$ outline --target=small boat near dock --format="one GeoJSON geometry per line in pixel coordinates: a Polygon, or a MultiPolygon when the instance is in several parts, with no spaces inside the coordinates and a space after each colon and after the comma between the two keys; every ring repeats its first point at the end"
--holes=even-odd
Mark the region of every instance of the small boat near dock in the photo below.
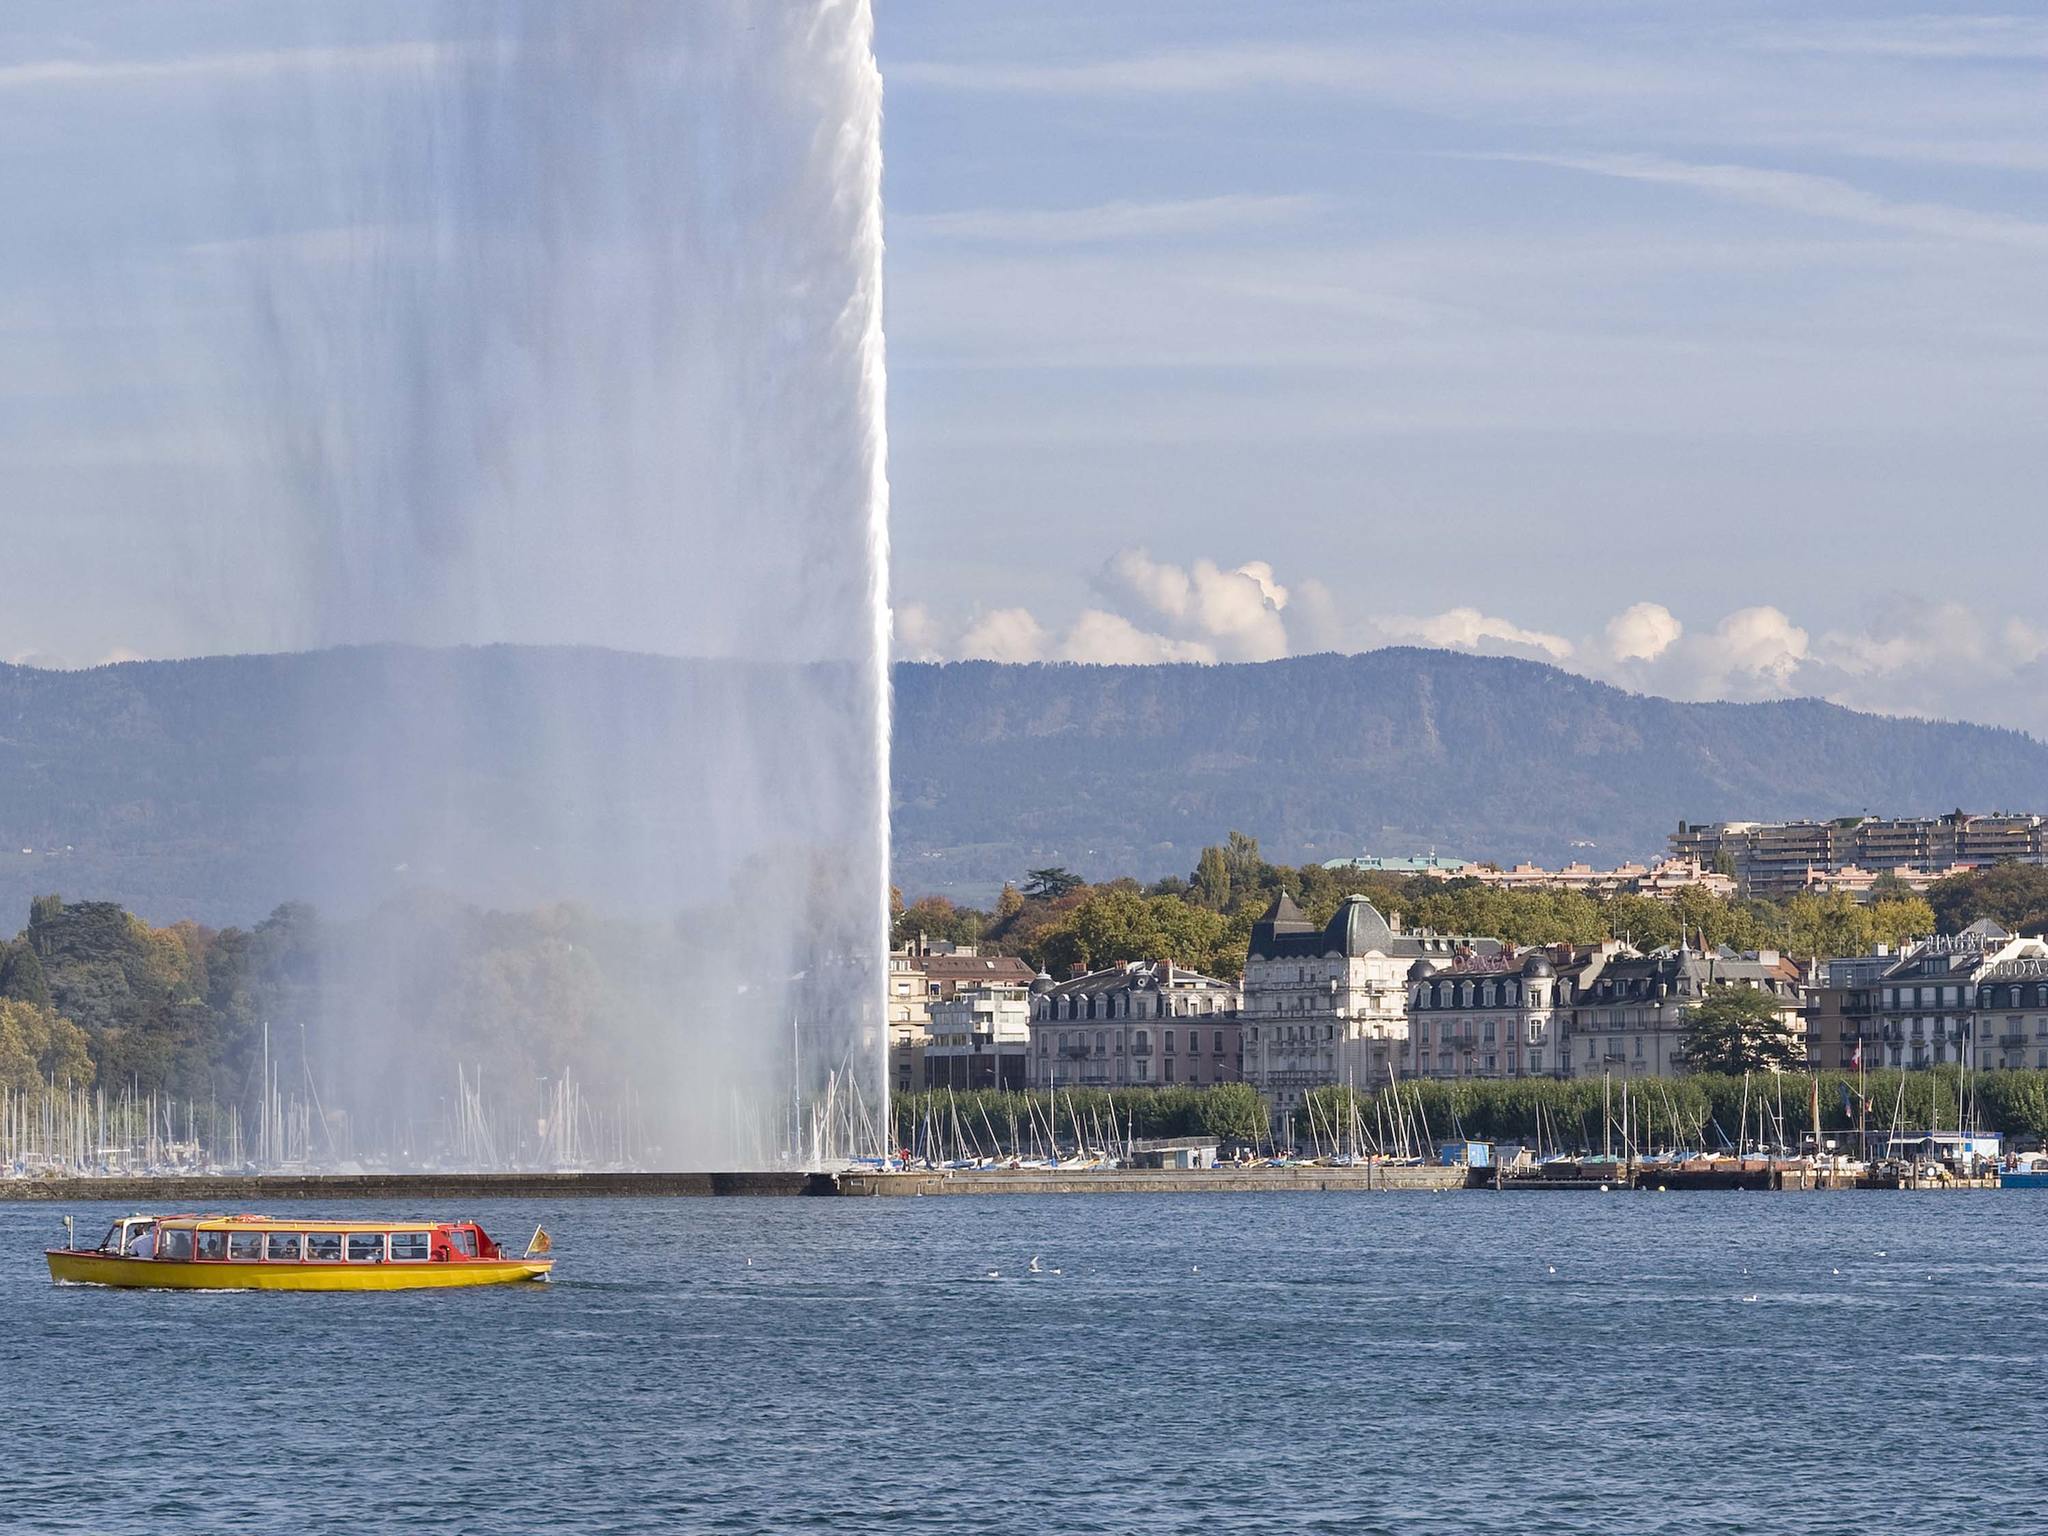
{"type": "Polygon", "coordinates": [[[232,1289],[306,1291],[380,1291],[484,1286],[546,1280],[553,1266],[549,1236],[538,1227],[524,1254],[509,1255],[475,1222],[355,1221],[251,1215],[186,1214],[165,1216],[137,1215],[116,1220],[96,1247],[45,1250],[53,1282],[144,1289],[232,1289]]]}

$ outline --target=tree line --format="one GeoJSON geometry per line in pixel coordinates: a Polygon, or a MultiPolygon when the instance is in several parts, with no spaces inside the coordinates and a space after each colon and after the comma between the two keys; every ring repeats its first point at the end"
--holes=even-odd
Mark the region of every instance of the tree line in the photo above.
{"type": "Polygon", "coordinates": [[[1061,867],[1038,868],[1006,886],[985,911],[931,895],[906,904],[898,893],[892,905],[897,945],[919,939],[978,944],[988,953],[1016,955],[1059,976],[1078,963],[1092,969],[1130,959],[1162,959],[1224,979],[1241,971],[1253,921],[1283,891],[1317,924],[1327,922],[1345,896],[1361,893],[1408,925],[1526,945],[1591,944],[1615,938],[1643,951],[1685,942],[1750,951],[1771,948],[1801,959],[1866,954],[1875,943],[1895,947],[1987,917],[2017,931],[2048,930],[2048,869],[2016,864],[1994,866],[1937,882],[1923,897],[1892,876],[1881,876],[1868,904],[1840,892],[1770,900],[1721,897],[1694,887],[1665,900],[1627,891],[1602,897],[1571,891],[1503,889],[1469,877],[1449,880],[1310,865],[1281,867],[1261,858],[1257,839],[1234,831],[1225,843],[1205,848],[1190,873],[1145,883],[1126,877],[1090,883],[1061,867]]]}

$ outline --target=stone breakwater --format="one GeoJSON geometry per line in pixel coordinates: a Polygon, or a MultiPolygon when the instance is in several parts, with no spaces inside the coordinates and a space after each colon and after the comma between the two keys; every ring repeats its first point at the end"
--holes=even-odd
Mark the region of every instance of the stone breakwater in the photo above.
{"type": "Polygon", "coordinates": [[[1463,1169],[1426,1167],[1293,1167],[1204,1171],[1140,1170],[965,1169],[890,1173],[711,1172],[293,1174],[21,1179],[0,1180],[0,1201],[101,1202],[160,1209],[219,1208],[227,1204],[275,1207],[291,1201],[360,1200],[451,1200],[593,1198],[685,1198],[731,1196],[908,1196],[941,1195],[1328,1192],[1432,1191],[1462,1187],[1463,1169]]]}

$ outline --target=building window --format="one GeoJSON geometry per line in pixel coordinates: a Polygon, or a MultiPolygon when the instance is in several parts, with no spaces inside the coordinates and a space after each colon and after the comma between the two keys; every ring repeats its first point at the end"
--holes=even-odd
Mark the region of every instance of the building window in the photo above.
{"type": "Polygon", "coordinates": [[[1173,1029],[1163,1030],[1163,1050],[1166,1055],[1174,1054],[1176,1047],[1175,1039],[1176,1033],[1173,1029]]]}

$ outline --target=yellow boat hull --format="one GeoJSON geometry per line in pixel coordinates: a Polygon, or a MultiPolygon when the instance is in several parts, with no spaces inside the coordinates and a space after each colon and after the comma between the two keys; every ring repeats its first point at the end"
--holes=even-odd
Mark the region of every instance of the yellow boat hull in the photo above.
{"type": "Polygon", "coordinates": [[[547,1279],[554,1260],[543,1258],[395,1264],[354,1264],[197,1262],[131,1258],[96,1253],[46,1251],[52,1281],[128,1288],[217,1290],[228,1289],[291,1291],[384,1291],[502,1285],[547,1279]]]}

